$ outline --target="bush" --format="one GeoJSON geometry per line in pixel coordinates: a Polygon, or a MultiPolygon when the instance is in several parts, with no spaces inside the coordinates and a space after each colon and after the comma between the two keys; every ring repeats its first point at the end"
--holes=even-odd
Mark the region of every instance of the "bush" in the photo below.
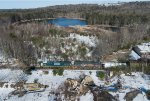
{"type": "Polygon", "coordinates": [[[64,71],[64,70],[65,69],[61,68],[59,69],[58,70],[58,75],[62,76],[64,71]]]}
{"type": "Polygon", "coordinates": [[[128,57],[121,57],[123,58],[118,58],[118,62],[122,63],[126,63],[128,61],[127,58],[128,57]]]}
{"type": "Polygon", "coordinates": [[[34,79],[34,83],[38,83],[38,79],[34,79]]]}
{"type": "Polygon", "coordinates": [[[33,71],[31,70],[36,70],[35,66],[33,66],[29,67],[30,70],[33,71]]]}
{"type": "Polygon", "coordinates": [[[79,50],[80,54],[82,57],[86,55],[87,52],[86,47],[82,46],[84,47],[79,47],[79,50]]]}
{"type": "Polygon", "coordinates": [[[146,93],[147,99],[150,100],[150,91],[149,89],[146,93]]]}
{"type": "Polygon", "coordinates": [[[91,70],[90,72],[89,70],[90,76],[92,74],[91,70]]]}
{"type": "Polygon", "coordinates": [[[143,40],[146,42],[150,41],[150,38],[148,36],[144,36],[146,37],[143,37],[143,40]]]}
{"type": "Polygon", "coordinates": [[[62,53],[61,56],[64,60],[68,60],[68,55],[66,53],[62,53]]]}
{"type": "Polygon", "coordinates": [[[30,66],[32,67],[26,67],[28,68],[24,71],[25,73],[26,74],[31,75],[33,73],[30,71],[35,70],[36,70],[34,66],[30,66]]]}
{"type": "Polygon", "coordinates": [[[57,75],[62,76],[64,71],[64,69],[62,68],[58,68],[60,69],[53,69],[53,75],[57,75]]]}
{"type": "Polygon", "coordinates": [[[29,75],[33,74],[32,73],[30,69],[28,69],[24,71],[25,73],[25,74],[29,75]]]}
{"type": "Polygon", "coordinates": [[[150,67],[149,66],[145,66],[144,69],[144,73],[148,75],[150,75],[150,67]]]}
{"type": "Polygon", "coordinates": [[[49,74],[49,71],[43,71],[44,74],[49,74]]]}
{"type": "Polygon", "coordinates": [[[17,37],[15,33],[10,33],[9,36],[14,39],[18,38],[17,37]]]}
{"type": "Polygon", "coordinates": [[[56,75],[57,74],[57,70],[55,69],[53,69],[53,75],[56,75]]]}
{"type": "Polygon", "coordinates": [[[101,78],[99,79],[104,79],[105,75],[105,73],[101,71],[98,71],[97,73],[97,77],[101,78]]]}

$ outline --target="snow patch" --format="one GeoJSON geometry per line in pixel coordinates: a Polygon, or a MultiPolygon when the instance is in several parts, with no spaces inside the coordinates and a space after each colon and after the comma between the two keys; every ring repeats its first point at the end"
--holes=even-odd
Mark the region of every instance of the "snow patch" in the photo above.
{"type": "Polygon", "coordinates": [[[74,33],[71,33],[69,37],[69,38],[73,39],[77,39],[78,42],[86,44],[86,45],[95,47],[96,45],[97,38],[93,36],[85,36],[74,33]]]}
{"type": "Polygon", "coordinates": [[[94,101],[93,98],[93,94],[89,92],[87,93],[86,94],[81,96],[80,99],[80,101],[94,101]]]}
{"type": "Polygon", "coordinates": [[[137,45],[138,48],[140,49],[141,53],[145,53],[150,52],[150,42],[148,43],[142,43],[141,45],[137,45]]]}

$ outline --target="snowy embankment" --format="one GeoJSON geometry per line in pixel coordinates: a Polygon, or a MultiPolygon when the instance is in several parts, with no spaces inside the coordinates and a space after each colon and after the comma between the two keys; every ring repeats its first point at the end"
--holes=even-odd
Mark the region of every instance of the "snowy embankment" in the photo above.
{"type": "MultiPolygon", "coordinates": [[[[34,71],[33,70],[31,75],[27,75],[22,72],[21,70],[17,70],[3,69],[4,70],[0,70],[0,82],[7,82],[8,86],[7,89],[4,85],[1,89],[0,87],[0,97],[2,100],[7,99],[7,101],[52,101],[54,100],[54,96],[49,96],[49,92],[54,91],[56,91],[59,86],[62,85],[67,78],[71,78],[78,79],[80,75],[84,75],[83,74],[91,76],[95,84],[99,86],[100,85],[105,85],[106,87],[105,82],[107,81],[101,81],[96,75],[96,70],[65,70],[63,74],[63,76],[57,76],[59,75],[54,76],[52,70],[46,70],[50,73],[46,74],[42,71],[44,70],[38,70],[34,71]],[[13,96],[9,98],[8,96],[10,92],[12,92],[14,89],[10,87],[10,84],[21,81],[22,80],[26,80],[27,83],[32,83],[36,80],[34,79],[37,79],[39,83],[50,86],[43,92],[38,92],[25,94],[23,97],[13,96]]],[[[125,76],[123,73],[120,77],[120,80],[123,86],[129,87],[128,88],[120,90],[116,92],[111,92],[111,94],[115,96],[115,95],[119,94],[119,97],[120,101],[125,101],[124,98],[125,94],[131,90],[143,87],[146,89],[150,89],[150,82],[149,80],[145,80],[141,75],[141,73],[133,73],[134,76],[125,76]]],[[[86,93],[88,94],[83,95],[80,97],[80,101],[93,101],[93,94],[90,92],[86,93]]],[[[145,94],[140,94],[134,99],[143,99],[138,101],[147,101],[145,94]]],[[[115,78],[110,79],[110,83],[106,86],[108,86],[112,85],[116,83],[118,79],[118,77],[113,77],[115,78]]],[[[135,100],[133,101],[137,101],[139,100],[135,100]]]]}

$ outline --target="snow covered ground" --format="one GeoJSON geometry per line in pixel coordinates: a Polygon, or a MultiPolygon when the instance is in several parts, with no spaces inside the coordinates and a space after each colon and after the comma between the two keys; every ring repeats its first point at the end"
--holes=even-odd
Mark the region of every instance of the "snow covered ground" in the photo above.
{"type": "MultiPolygon", "coordinates": [[[[142,77],[142,73],[133,73],[131,74],[135,76],[126,76],[123,74],[119,77],[122,79],[120,79],[123,86],[126,87],[127,87],[127,89],[121,90],[117,92],[113,93],[112,91],[111,94],[114,95],[119,94],[119,100],[121,101],[125,101],[124,98],[124,97],[126,93],[131,91],[132,90],[142,88],[146,89],[150,89],[150,80],[146,80],[142,77]]],[[[150,101],[148,100],[147,100],[146,96],[143,92],[142,94],[138,94],[138,96],[133,100],[136,101],[150,101]]],[[[114,82],[115,84],[117,80],[117,77],[113,77],[115,78],[111,79],[113,85],[114,82]]]]}
{"type": "Polygon", "coordinates": [[[150,52],[150,42],[148,43],[142,43],[141,45],[137,45],[138,48],[140,49],[141,53],[145,53],[150,52]]]}
{"type": "MultiPolygon", "coordinates": [[[[47,70],[50,73],[46,74],[44,72],[42,72],[46,70],[41,70],[32,71],[32,75],[28,75],[24,74],[21,70],[12,70],[8,69],[4,69],[0,70],[0,71],[0,82],[7,82],[8,86],[8,88],[7,89],[4,85],[1,89],[0,87],[0,100],[4,101],[4,99],[7,99],[7,101],[53,101],[54,97],[55,96],[49,96],[49,92],[51,91],[55,91],[58,87],[59,86],[64,83],[64,81],[68,78],[79,78],[80,75],[85,74],[91,76],[94,81],[95,84],[99,86],[100,85],[104,85],[106,81],[102,81],[96,77],[96,70],[65,70],[62,77],[57,75],[55,77],[52,72],[52,70],[47,70]],[[8,95],[8,94],[14,90],[14,89],[10,87],[10,83],[11,84],[19,81],[23,79],[28,81],[26,82],[29,83],[33,83],[35,79],[38,79],[38,82],[45,85],[49,85],[49,87],[43,92],[29,93],[23,96],[24,97],[13,96],[9,98],[8,95]],[[90,75],[90,71],[92,72],[90,75]]],[[[119,97],[120,101],[126,101],[123,99],[126,93],[127,92],[131,91],[131,88],[139,88],[143,87],[146,89],[150,89],[150,81],[143,78],[142,79],[141,73],[134,73],[132,74],[136,76],[125,76],[123,73],[120,77],[121,83],[125,86],[130,87],[124,90],[121,90],[117,92],[109,92],[113,95],[119,94],[119,97]]],[[[80,97],[80,101],[93,101],[93,96],[91,92],[89,92],[85,95],[83,95],[80,97]]],[[[145,94],[140,94],[133,100],[136,101],[148,101],[146,98],[145,94]]],[[[110,84],[106,86],[113,85],[118,79],[117,77],[113,77],[115,78],[110,79],[110,84]]]]}
{"type": "MultiPolygon", "coordinates": [[[[44,92],[32,93],[26,94],[25,96],[21,97],[14,96],[10,98],[8,98],[8,94],[14,90],[14,89],[9,86],[7,87],[9,88],[0,88],[0,97],[2,100],[3,101],[3,99],[8,99],[7,101],[39,101],[52,101],[49,99],[54,99],[48,96],[50,91],[55,91],[60,85],[64,83],[64,81],[68,78],[79,78],[79,76],[83,74],[90,75],[89,71],[88,70],[86,71],[77,70],[75,71],[69,70],[65,70],[63,76],[57,76],[59,75],[54,76],[52,72],[52,70],[48,70],[49,72],[48,74],[44,74],[44,72],[42,70],[32,71],[32,75],[28,75],[28,76],[25,74],[20,70],[13,70],[7,69],[3,69],[1,70],[0,71],[0,82],[8,82],[10,86],[11,83],[18,82],[20,81],[20,78],[26,79],[27,81],[27,83],[33,83],[35,79],[38,79],[38,82],[45,85],[49,85],[49,87],[44,92]]],[[[96,70],[92,71],[91,76],[97,85],[104,84],[104,82],[101,82],[96,76],[96,70]]],[[[84,96],[87,97],[90,93],[84,96]]],[[[83,96],[80,98],[83,99],[85,97],[83,96]]],[[[91,101],[93,100],[90,100],[92,97],[89,97],[90,99],[88,100],[91,101]]],[[[84,100],[80,100],[82,101],[84,100]]],[[[87,99],[86,101],[88,101],[87,99]]]]}
{"type": "Polygon", "coordinates": [[[78,42],[86,44],[86,45],[95,47],[96,46],[97,38],[93,36],[85,36],[74,33],[71,33],[69,37],[69,38],[74,39],[74,38],[77,39],[78,42]]]}
{"type": "Polygon", "coordinates": [[[93,94],[90,92],[87,93],[87,94],[80,97],[80,101],[93,101],[93,94]]]}
{"type": "Polygon", "coordinates": [[[27,80],[28,76],[21,70],[15,70],[7,69],[3,69],[1,70],[0,71],[0,82],[10,82],[10,83],[14,82],[18,82],[22,80],[27,80]]]}

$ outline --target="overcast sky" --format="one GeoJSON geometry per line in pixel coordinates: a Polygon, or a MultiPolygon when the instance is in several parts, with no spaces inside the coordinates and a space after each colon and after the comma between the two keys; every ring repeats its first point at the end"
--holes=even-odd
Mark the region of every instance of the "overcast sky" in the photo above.
{"type": "Polygon", "coordinates": [[[117,3],[118,1],[122,2],[137,1],[150,1],[150,0],[0,0],[0,9],[5,9],[20,8],[33,8],[42,7],[54,5],[58,5],[69,4],[77,4],[86,3],[90,4],[88,3],[97,4],[102,4],[106,3],[104,4],[111,3],[117,3]]]}

